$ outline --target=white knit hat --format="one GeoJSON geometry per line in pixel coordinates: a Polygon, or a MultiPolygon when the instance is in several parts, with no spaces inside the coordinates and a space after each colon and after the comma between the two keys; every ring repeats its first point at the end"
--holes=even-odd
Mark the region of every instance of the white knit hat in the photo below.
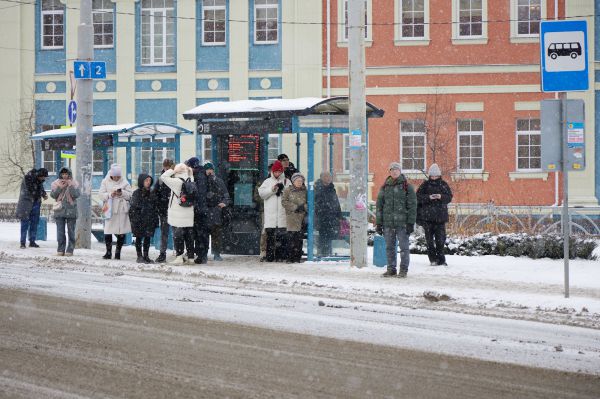
{"type": "Polygon", "coordinates": [[[429,171],[429,176],[441,176],[441,170],[439,166],[435,163],[434,163],[430,166],[429,171]]]}
{"type": "Polygon", "coordinates": [[[304,183],[305,179],[304,176],[300,173],[294,173],[291,178],[292,184],[296,179],[301,178],[303,181],[304,183]]]}
{"type": "Polygon", "coordinates": [[[118,177],[122,176],[122,171],[121,167],[117,164],[112,164],[110,169],[109,174],[112,177],[118,177]]]}
{"type": "Polygon", "coordinates": [[[397,162],[392,162],[389,167],[389,170],[398,169],[396,170],[401,170],[401,164],[397,162]]]}

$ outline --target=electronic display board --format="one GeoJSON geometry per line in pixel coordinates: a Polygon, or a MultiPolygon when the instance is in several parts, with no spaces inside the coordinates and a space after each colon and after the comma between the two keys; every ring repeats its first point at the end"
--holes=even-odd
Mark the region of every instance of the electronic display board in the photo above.
{"type": "Polygon", "coordinates": [[[232,168],[245,168],[258,169],[259,165],[260,139],[258,135],[238,135],[234,136],[230,136],[228,142],[228,162],[232,168]]]}

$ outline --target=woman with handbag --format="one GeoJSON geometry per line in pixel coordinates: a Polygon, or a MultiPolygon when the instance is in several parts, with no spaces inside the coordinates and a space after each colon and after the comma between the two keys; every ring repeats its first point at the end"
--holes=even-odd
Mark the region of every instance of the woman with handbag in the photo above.
{"type": "Polygon", "coordinates": [[[106,248],[104,259],[111,259],[112,255],[112,234],[116,234],[117,240],[114,259],[120,259],[120,253],[125,240],[125,235],[131,232],[131,228],[129,216],[129,210],[132,193],[131,187],[128,181],[122,177],[121,167],[117,164],[113,164],[110,169],[106,177],[102,181],[100,189],[98,193],[104,202],[103,208],[104,218],[104,233],[106,248]]]}
{"type": "Polygon", "coordinates": [[[291,180],[292,184],[284,189],[282,199],[282,205],[285,209],[286,216],[287,242],[288,255],[286,263],[300,263],[302,258],[303,248],[303,239],[304,235],[303,228],[303,223],[307,213],[307,190],[305,184],[305,179],[303,175],[299,173],[294,173],[291,180]]]}
{"type": "Polygon", "coordinates": [[[75,241],[75,228],[77,216],[77,199],[80,195],[77,181],[73,179],[72,173],[70,169],[65,167],[60,170],[58,179],[52,182],[50,195],[56,201],[53,206],[54,216],[57,227],[57,239],[58,243],[57,256],[72,256],[74,251],[75,241]],[[65,227],[67,228],[68,238],[68,245],[65,231],[65,227]]]}

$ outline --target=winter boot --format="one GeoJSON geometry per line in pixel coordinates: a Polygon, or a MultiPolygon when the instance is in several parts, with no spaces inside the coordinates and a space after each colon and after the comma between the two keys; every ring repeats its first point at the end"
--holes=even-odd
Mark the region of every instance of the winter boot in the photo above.
{"type": "Polygon", "coordinates": [[[407,276],[407,270],[400,270],[398,274],[398,278],[406,278],[407,276]]]}
{"type": "Polygon", "coordinates": [[[158,263],[165,263],[166,261],[166,253],[160,253],[158,257],[156,258],[155,262],[158,263]]]}
{"type": "Polygon", "coordinates": [[[177,255],[175,259],[169,262],[169,264],[176,265],[184,265],[185,263],[185,257],[182,253],[181,255],[177,255]]]}
{"type": "Polygon", "coordinates": [[[142,256],[141,241],[138,245],[138,242],[136,238],[136,250],[137,258],[136,262],[139,263],[145,263],[145,261],[143,255],[142,256]]]}
{"type": "Polygon", "coordinates": [[[106,251],[105,256],[104,254],[103,259],[111,259],[112,257],[112,235],[105,235],[105,239],[106,251]]]}
{"type": "Polygon", "coordinates": [[[144,263],[149,264],[155,263],[149,258],[150,240],[149,238],[145,238],[144,240],[143,249],[143,255],[144,263]]]}
{"type": "Polygon", "coordinates": [[[125,235],[123,234],[117,236],[117,241],[116,246],[114,259],[120,260],[120,258],[121,250],[125,240],[125,235]]]}
{"type": "Polygon", "coordinates": [[[387,271],[382,274],[382,277],[388,278],[386,277],[392,277],[396,276],[396,270],[394,269],[388,268],[387,271]]]}
{"type": "Polygon", "coordinates": [[[213,256],[214,261],[221,261],[223,260],[221,256],[220,257],[220,253],[214,253],[214,258],[213,256]]]}

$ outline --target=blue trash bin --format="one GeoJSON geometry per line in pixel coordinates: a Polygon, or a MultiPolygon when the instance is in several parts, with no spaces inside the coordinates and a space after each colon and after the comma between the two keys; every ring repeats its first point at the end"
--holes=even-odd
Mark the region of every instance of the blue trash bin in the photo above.
{"type": "MultiPolygon", "coordinates": [[[[159,227],[155,229],[155,232],[152,239],[152,244],[155,248],[156,250],[160,251],[161,237],[161,231],[160,227],[159,227]]],[[[172,250],[173,250],[174,246],[172,230],[173,229],[169,228],[169,232],[167,244],[167,249],[172,250]]]]}
{"type": "Polygon", "coordinates": [[[383,236],[376,234],[373,239],[374,243],[373,248],[373,264],[378,267],[383,267],[387,265],[386,248],[385,238],[383,236]]]}
{"type": "Polygon", "coordinates": [[[47,217],[39,217],[39,222],[37,227],[36,240],[45,241],[47,241],[47,217]]]}

